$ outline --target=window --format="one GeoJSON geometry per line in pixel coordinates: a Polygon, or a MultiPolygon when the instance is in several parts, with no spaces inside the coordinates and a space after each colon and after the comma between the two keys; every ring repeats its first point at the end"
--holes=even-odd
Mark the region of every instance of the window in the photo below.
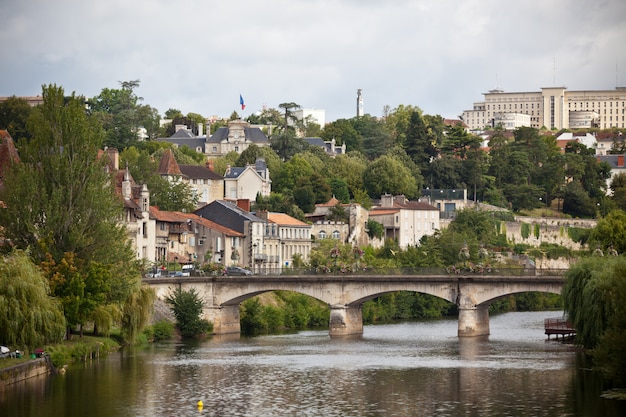
{"type": "Polygon", "coordinates": [[[213,146],[212,148],[212,152],[215,153],[217,153],[217,146],[213,146]]]}
{"type": "Polygon", "coordinates": [[[322,230],[318,233],[318,237],[321,239],[325,239],[327,235],[327,233],[323,230],[322,230]]]}
{"type": "Polygon", "coordinates": [[[336,240],[340,239],[340,232],[337,230],[336,230],[332,232],[332,238],[334,239],[338,239],[336,240]]]}

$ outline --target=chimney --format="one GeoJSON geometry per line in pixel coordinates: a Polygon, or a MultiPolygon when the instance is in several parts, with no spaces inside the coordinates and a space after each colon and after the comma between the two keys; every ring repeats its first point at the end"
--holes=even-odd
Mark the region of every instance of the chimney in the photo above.
{"type": "Polygon", "coordinates": [[[266,210],[262,210],[264,211],[258,211],[255,213],[256,217],[257,217],[263,220],[267,221],[268,219],[268,211],[266,210]]]}
{"type": "Polygon", "coordinates": [[[249,199],[237,199],[237,206],[243,210],[249,212],[251,207],[251,204],[249,199]]]}
{"type": "Polygon", "coordinates": [[[117,149],[115,148],[107,148],[106,151],[110,161],[111,166],[114,171],[118,171],[119,169],[119,153],[117,149]]]}
{"type": "Polygon", "coordinates": [[[198,123],[197,125],[198,129],[198,134],[197,136],[199,137],[203,135],[203,125],[202,123],[198,123]]]}
{"type": "Polygon", "coordinates": [[[209,170],[214,171],[214,161],[212,160],[207,160],[206,165],[206,166],[209,170]]]}
{"type": "Polygon", "coordinates": [[[381,207],[393,207],[393,203],[394,201],[393,195],[389,194],[385,194],[381,196],[381,207]]]}

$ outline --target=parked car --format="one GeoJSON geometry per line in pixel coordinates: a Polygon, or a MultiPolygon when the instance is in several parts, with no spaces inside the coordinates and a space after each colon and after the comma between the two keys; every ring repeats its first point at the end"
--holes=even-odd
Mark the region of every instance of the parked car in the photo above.
{"type": "Polygon", "coordinates": [[[145,277],[148,278],[158,278],[162,276],[161,270],[156,270],[145,274],[145,277]]]}
{"type": "Polygon", "coordinates": [[[183,277],[184,275],[182,271],[169,271],[168,273],[168,277],[183,277]]]}
{"type": "Polygon", "coordinates": [[[241,267],[233,266],[228,266],[225,271],[226,275],[239,276],[243,276],[252,275],[252,271],[249,270],[241,267]]]}

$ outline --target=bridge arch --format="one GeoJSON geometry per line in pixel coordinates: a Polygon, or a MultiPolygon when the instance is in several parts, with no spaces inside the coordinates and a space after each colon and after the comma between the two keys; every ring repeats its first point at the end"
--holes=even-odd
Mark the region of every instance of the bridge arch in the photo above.
{"type": "Polygon", "coordinates": [[[163,298],[172,286],[185,289],[195,288],[205,302],[204,316],[214,323],[214,329],[217,334],[240,332],[239,304],[245,300],[269,291],[286,290],[310,296],[330,306],[330,336],[338,336],[363,333],[362,306],[364,302],[391,292],[408,291],[432,295],[456,304],[459,311],[459,336],[473,336],[489,334],[488,305],[498,299],[511,294],[535,291],[560,294],[564,280],[563,275],[542,276],[538,275],[514,276],[475,275],[469,276],[445,275],[309,275],[291,276],[282,275],[276,276],[220,277],[190,277],[143,280],[154,288],[159,298],[163,298]]]}

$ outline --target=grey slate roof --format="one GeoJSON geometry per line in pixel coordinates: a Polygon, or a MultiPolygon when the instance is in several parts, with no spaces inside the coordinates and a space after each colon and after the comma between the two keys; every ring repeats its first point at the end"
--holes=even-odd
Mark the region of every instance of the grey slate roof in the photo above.
{"type": "MultiPolygon", "coordinates": [[[[262,131],[258,128],[245,127],[244,130],[245,140],[254,143],[262,143],[266,144],[270,142],[262,131]]],[[[223,140],[228,139],[229,127],[219,127],[210,137],[205,143],[219,143],[223,140]]]]}
{"type": "Polygon", "coordinates": [[[246,167],[231,167],[229,171],[225,174],[224,178],[229,179],[233,178],[237,178],[245,171],[246,167]]]}
{"type": "Polygon", "coordinates": [[[223,180],[224,177],[207,168],[206,166],[198,165],[179,165],[180,170],[183,175],[191,179],[200,179],[219,180],[223,180]]]}
{"type": "Polygon", "coordinates": [[[245,221],[256,222],[263,222],[265,221],[250,213],[243,210],[236,205],[228,201],[222,200],[217,200],[193,212],[199,216],[236,231],[247,235],[248,231],[245,228],[245,221]]]}

